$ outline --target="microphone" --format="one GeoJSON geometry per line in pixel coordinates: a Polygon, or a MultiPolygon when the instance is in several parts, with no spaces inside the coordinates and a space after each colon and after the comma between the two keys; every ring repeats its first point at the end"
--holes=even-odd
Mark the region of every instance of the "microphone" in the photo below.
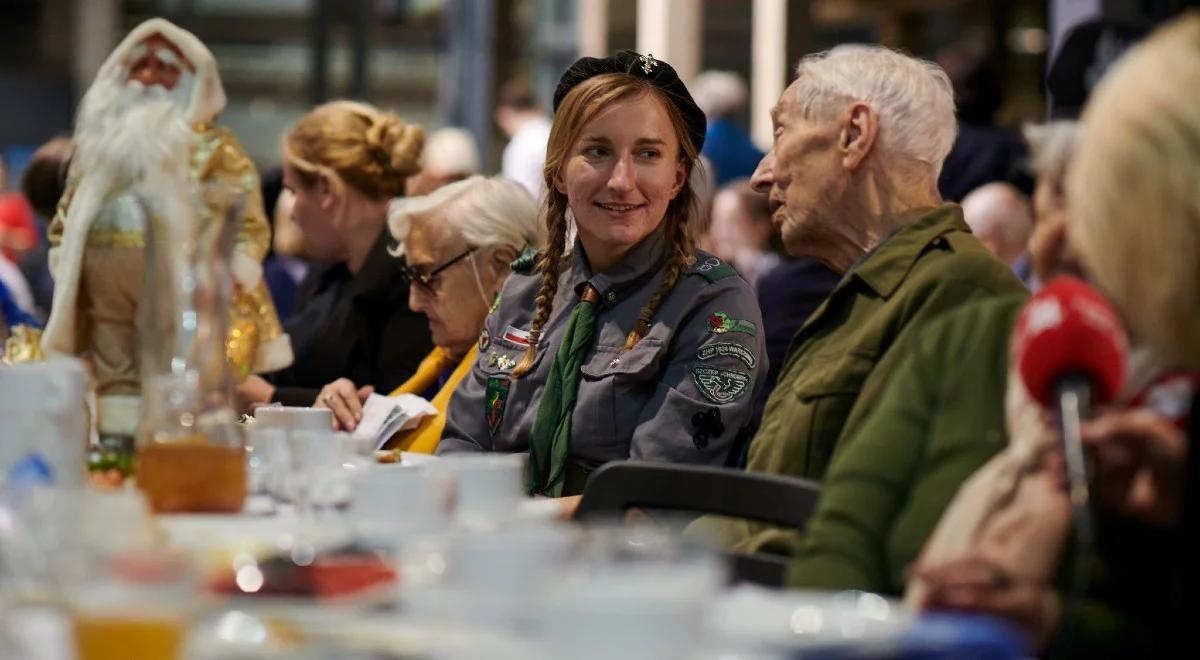
{"type": "Polygon", "coordinates": [[[1052,280],[1029,300],[1018,316],[1011,344],[1011,361],[1017,366],[1022,381],[1033,398],[1057,415],[1077,533],[1083,543],[1091,543],[1091,524],[1086,512],[1088,501],[1088,467],[1084,457],[1080,428],[1081,422],[1091,417],[1093,407],[1112,402],[1123,387],[1126,373],[1127,340],[1121,322],[1112,307],[1097,291],[1076,278],[1062,276],[1052,280]]]}

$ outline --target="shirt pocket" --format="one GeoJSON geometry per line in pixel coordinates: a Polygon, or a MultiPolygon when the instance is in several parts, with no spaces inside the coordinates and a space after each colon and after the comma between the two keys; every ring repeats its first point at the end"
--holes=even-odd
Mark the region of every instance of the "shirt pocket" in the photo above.
{"type": "Polygon", "coordinates": [[[822,360],[815,360],[791,384],[792,394],[803,406],[811,411],[805,449],[805,467],[803,476],[819,479],[823,478],[850,413],[862,390],[865,381],[876,364],[875,360],[851,354],[845,354],[822,360]]]}
{"type": "Polygon", "coordinates": [[[581,366],[581,377],[572,434],[573,454],[577,445],[582,456],[602,460],[627,457],[629,444],[637,421],[646,402],[654,393],[660,374],[660,355],[664,346],[660,339],[644,338],[632,350],[622,351],[623,347],[597,346],[591,358],[581,366]],[[609,448],[603,455],[589,456],[588,445],[609,448]],[[612,448],[617,446],[625,448],[617,457],[612,448]]]}

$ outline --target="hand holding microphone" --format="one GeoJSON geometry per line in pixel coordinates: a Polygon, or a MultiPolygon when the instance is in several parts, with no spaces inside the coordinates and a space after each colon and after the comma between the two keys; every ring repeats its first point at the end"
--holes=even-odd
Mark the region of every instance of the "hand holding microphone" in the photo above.
{"type": "Polygon", "coordinates": [[[1093,408],[1111,402],[1121,390],[1125,379],[1127,342],[1119,318],[1105,299],[1081,280],[1061,276],[1051,281],[1029,301],[1018,316],[1012,342],[1012,358],[1029,393],[1046,408],[1056,413],[1060,434],[1077,534],[1083,543],[1090,543],[1092,534],[1087,508],[1089,497],[1089,474],[1083,450],[1082,423],[1091,417],[1093,408]]]}

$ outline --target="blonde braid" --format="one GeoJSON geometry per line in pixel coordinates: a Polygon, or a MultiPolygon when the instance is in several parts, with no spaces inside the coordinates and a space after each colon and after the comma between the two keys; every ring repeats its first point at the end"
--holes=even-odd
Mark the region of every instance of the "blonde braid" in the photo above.
{"type": "Polygon", "coordinates": [[[536,356],[536,351],[541,338],[541,332],[550,315],[560,279],[566,237],[565,198],[560,200],[557,195],[552,195],[547,210],[547,226],[550,239],[546,249],[540,256],[538,263],[542,281],[535,300],[535,314],[531,324],[529,336],[529,345],[521,359],[511,373],[514,379],[520,379],[532,369],[536,356]]]}
{"type": "Polygon", "coordinates": [[[628,335],[623,350],[630,350],[649,332],[650,322],[666,295],[671,291],[686,268],[690,267],[694,261],[694,248],[692,239],[686,220],[691,201],[689,193],[688,198],[673,200],[674,212],[670,215],[667,233],[669,258],[665,267],[666,273],[656,292],[640,311],[635,326],[628,335]]]}

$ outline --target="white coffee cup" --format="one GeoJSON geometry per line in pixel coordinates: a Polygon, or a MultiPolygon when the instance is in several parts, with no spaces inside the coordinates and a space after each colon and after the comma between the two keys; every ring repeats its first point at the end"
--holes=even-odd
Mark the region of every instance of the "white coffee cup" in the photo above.
{"type": "Polygon", "coordinates": [[[395,545],[404,535],[431,533],[443,528],[448,523],[446,480],[433,471],[420,468],[405,468],[386,466],[373,466],[362,472],[355,484],[352,511],[356,532],[363,538],[374,544],[395,545]]]}
{"type": "Polygon", "coordinates": [[[449,471],[454,483],[455,503],[455,517],[458,525],[468,527],[492,527],[506,523],[516,517],[521,503],[527,499],[524,489],[524,475],[527,456],[523,454],[451,454],[436,463],[436,469],[449,471]]]}

